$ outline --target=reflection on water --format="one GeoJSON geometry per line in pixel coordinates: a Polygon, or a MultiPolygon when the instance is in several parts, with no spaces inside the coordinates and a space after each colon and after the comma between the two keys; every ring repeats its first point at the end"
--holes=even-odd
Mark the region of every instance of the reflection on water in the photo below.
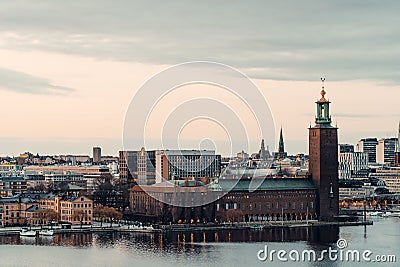
{"type": "MultiPolygon", "coordinates": [[[[388,253],[400,256],[400,218],[376,218],[373,226],[361,227],[337,227],[281,228],[258,230],[239,230],[170,232],[162,233],[117,233],[59,234],[52,237],[38,237],[0,236],[0,261],[0,266],[138,266],[162,266],[166,267],[191,266],[274,266],[289,265],[298,267],[302,266],[365,266],[365,262],[352,262],[351,265],[345,262],[331,262],[326,260],[320,262],[260,262],[257,258],[257,252],[266,245],[271,249],[297,250],[312,249],[318,252],[334,246],[339,237],[347,240],[350,249],[371,250],[376,254],[383,254],[388,253]]],[[[381,264],[381,266],[398,266],[393,264],[381,264]]]]}
{"type": "Polygon", "coordinates": [[[339,227],[313,227],[291,228],[278,228],[258,230],[237,230],[197,231],[154,233],[113,233],[109,232],[99,233],[71,233],[57,234],[51,237],[36,236],[38,237],[3,236],[0,237],[0,244],[27,245],[50,246],[83,247],[88,247],[95,246],[103,248],[119,246],[118,247],[126,246],[128,248],[140,244],[140,248],[162,250],[183,250],[188,247],[193,248],[209,243],[250,242],[286,242],[307,241],[310,245],[315,244],[328,244],[337,242],[339,234],[339,227]]]}

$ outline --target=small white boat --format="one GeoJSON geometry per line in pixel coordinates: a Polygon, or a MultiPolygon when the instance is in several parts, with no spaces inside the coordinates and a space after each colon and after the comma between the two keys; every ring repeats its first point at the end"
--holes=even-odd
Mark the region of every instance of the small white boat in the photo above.
{"type": "Polygon", "coordinates": [[[380,216],[384,213],[379,211],[373,211],[375,212],[370,212],[366,214],[369,216],[380,216]]]}
{"type": "Polygon", "coordinates": [[[37,233],[35,232],[37,231],[26,229],[28,228],[23,228],[22,230],[21,228],[20,235],[20,236],[31,237],[35,237],[37,233]]]}
{"type": "Polygon", "coordinates": [[[383,213],[379,216],[384,217],[391,217],[392,215],[392,213],[390,212],[387,212],[383,213]]]}
{"type": "Polygon", "coordinates": [[[54,231],[52,230],[47,229],[43,229],[39,231],[39,235],[46,236],[52,236],[54,235],[54,231]]]}

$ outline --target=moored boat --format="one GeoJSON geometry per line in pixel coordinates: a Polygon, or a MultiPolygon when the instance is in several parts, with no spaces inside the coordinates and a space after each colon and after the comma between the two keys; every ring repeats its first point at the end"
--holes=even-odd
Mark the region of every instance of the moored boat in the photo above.
{"type": "Polygon", "coordinates": [[[54,234],[54,230],[44,229],[43,229],[39,231],[39,235],[46,236],[53,236],[54,234]]]}
{"type": "Polygon", "coordinates": [[[380,211],[374,211],[372,212],[368,212],[367,215],[370,216],[380,216],[384,213],[380,211]]]}
{"type": "Polygon", "coordinates": [[[31,237],[35,237],[37,233],[36,231],[27,229],[28,228],[22,228],[20,232],[20,236],[31,237]]]}

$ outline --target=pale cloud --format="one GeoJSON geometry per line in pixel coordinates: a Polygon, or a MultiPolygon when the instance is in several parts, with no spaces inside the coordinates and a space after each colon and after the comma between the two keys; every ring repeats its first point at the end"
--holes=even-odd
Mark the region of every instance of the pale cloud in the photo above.
{"type": "Polygon", "coordinates": [[[80,55],[94,58],[154,64],[173,64],[194,60],[218,61],[242,69],[253,78],[313,81],[321,75],[327,75],[334,81],[362,79],[400,83],[398,65],[400,58],[400,19],[397,13],[400,7],[400,3],[396,1],[377,2],[373,1],[338,1],[332,2],[310,1],[231,1],[227,4],[210,1],[176,1],[172,2],[158,1],[145,2],[127,1],[96,1],[95,5],[90,1],[70,3],[53,1],[40,3],[23,0],[19,6],[5,2],[0,3],[0,17],[1,47],[6,49],[41,50],[80,55]]]}
{"type": "Polygon", "coordinates": [[[0,90],[6,90],[20,93],[35,94],[62,94],[74,91],[74,89],[67,87],[53,84],[48,80],[44,78],[35,76],[22,72],[4,68],[0,68],[0,90]]]}

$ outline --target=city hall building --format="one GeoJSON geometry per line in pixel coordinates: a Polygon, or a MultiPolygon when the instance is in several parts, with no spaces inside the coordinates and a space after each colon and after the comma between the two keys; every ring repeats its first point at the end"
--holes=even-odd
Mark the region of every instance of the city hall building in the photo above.
{"type": "Polygon", "coordinates": [[[330,106],[330,101],[325,98],[326,93],[323,85],[320,99],[316,101],[317,112],[314,126],[309,128],[309,170],[307,178],[255,178],[241,177],[241,179],[225,179],[221,178],[215,183],[202,186],[195,180],[189,180],[167,181],[150,185],[132,187],[130,194],[130,207],[133,214],[137,215],[137,218],[150,218],[155,222],[170,223],[184,223],[226,221],[236,221],[257,222],[291,220],[298,221],[311,219],[328,220],[335,220],[339,212],[338,159],[338,143],[337,128],[331,125],[330,106]],[[192,203],[201,204],[194,207],[190,205],[192,203]]]}

